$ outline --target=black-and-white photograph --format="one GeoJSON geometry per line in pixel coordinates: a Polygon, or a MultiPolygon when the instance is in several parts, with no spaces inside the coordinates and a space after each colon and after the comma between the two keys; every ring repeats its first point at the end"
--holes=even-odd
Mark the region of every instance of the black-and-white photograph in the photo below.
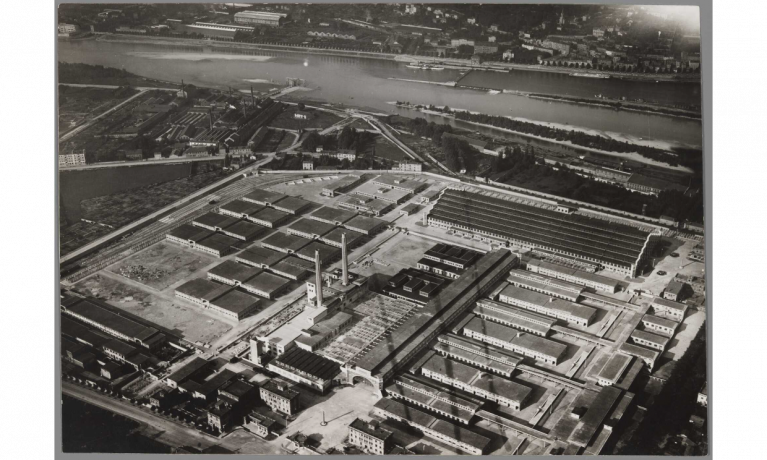
{"type": "Polygon", "coordinates": [[[56,7],[56,73],[58,268],[57,309],[60,374],[60,453],[105,453],[313,455],[647,455],[700,456],[709,455],[707,315],[702,79],[709,62],[701,57],[701,16],[699,6],[607,4],[349,3],[62,3],[56,7]]]}

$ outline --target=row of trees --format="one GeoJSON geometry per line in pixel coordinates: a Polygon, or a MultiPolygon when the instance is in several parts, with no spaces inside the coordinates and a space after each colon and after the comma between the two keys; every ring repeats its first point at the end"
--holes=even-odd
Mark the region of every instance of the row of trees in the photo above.
{"type": "Polygon", "coordinates": [[[617,209],[638,214],[644,213],[652,218],[667,215],[682,221],[687,220],[701,222],[703,218],[703,198],[701,192],[690,197],[679,191],[671,191],[661,192],[658,197],[632,192],[620,186],[596,181],[581,176],[561,165],[549,166],[536,157],[533,146],[529,146],[525,149],[517,147],[505,149],[501,156],[494,158],[491,167],[491,179],[498,181],[576,200],[617,209]]]}
{"type": "Polygon", "coordinates": [[[490,125],[501,128],[559,141],[568,141],[575,145],[607,151],[625,153],[637,152],[644,157],[660,161],[676,167],[679,163],[679,158],[674,154],[658,148],[634,144],[587,133],[581,131],[561,129],[512,119],[506,117],[471,113],[467,111],[455,111],[454,115],[456,119],[490,125]]]}

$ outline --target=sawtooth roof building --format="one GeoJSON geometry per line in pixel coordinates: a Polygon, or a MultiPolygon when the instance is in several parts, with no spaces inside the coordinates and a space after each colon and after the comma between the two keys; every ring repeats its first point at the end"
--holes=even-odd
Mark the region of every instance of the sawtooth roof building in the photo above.
{"type": "Polygon", "coordinates": [[[478,236],[496,242],[501,241],[525,248],[546,250],[558,254],[598,264],[603,267],[630,276],[636,276],[639,268],[648,258],[660,237],[660,231],[647,231],[628,225],[576,214],[567,214],[548,208],[462,190],[446,189],[434,207],[424,218],[428,225],[478,236]]]}

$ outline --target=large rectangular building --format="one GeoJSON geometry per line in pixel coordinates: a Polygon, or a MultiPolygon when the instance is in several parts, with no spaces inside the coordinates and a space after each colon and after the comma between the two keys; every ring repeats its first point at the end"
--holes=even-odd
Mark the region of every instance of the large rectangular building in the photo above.
{"type": "Polygon", "coordinates": [[[315,261],[315,251],[319,251],[320,261],[323,266],[336,260],[340,257],[342,251],[338,248],[326,245],[317,241],[313,241],[298,251],[296,254],[299,258],[309,261],[315,261]]]}
{"type": "Polygon", "coordinates": [[[571,213],[563,213],[556,210],[469,191],[446,189],[434,207],[424,218],[429,225],[494,241],[502,241],[525,248],[546,250],[560,255],[594,263],[627,276],[636,276],[639,268],[649,257],[660,238],[660,231],[648,232],[628,225],[571,213]]]}
{"type": "Polygon", "coordinates": [[[271,208],[264,208],[259,211],[252,214],[247,217],[248,220],[256,224],[269,228],[275,228],[279,226],[290,218],[291,214],[271,208]]]}
{"type": "Polygon", "coordinates": [[[239,221],[238,218],[213,212],[209,212],[191,221],[193,226],[200,227],[212,231],[222,231],[239,221]]]}
{"type": "Polygon", "coordinates": [[[523,333],[509,327],[479,318],[475,316],[463,329],[464,335],[489,344],[497,346],[552,365],[557,365],[565,357],[567,349],[566,345],[528,333],[523,333]]]}
{"type": "Polygon", "coordinates": [[[180,244],[187,247],[194,248],[197,242],[201,241],[214,233],[213,231],[188,224],[183,224],[180,226],[173,229],[166,234],[166,240],[180,244]]]}
{"type": "Polygon", "coordinates": [[[619,349],[622,353],[641,359],[652,372],[655,363],[660,354],[660,352],[653,350],[627,342],[624,342],[619,349]]]}
{"type": "Polygon", "coordinates": [[[609,386],[614,385],[618,382],[633,360],[632,356],[621,353],[614,353],[599,373],[597,377],[597,383],[602,386],[609,386]]]}
{"type": "Polygon", "coordinates": [[[542,260],[532,259],[525,264],[528,271],[560,280],[594,289],[594,290],[612,293],[616,292],[620,285],[617,280],[585,271],[567,267],[542,260]]]}
{"type": "Polygon", "coordinates": [[[631,339],[635,344],[644,346],[663,352],[671,339],[667,337],[640,330],[634,330],[631,335],[631,339]]]}
{"type": "Polygon", "coordinates": [[[272,379],[267,382],[260,387],[260,396],[264,403],[274,411],[289,415],[293,415],[297,413],[299,409],[299,397],[300,393],[291,388],[287,383],[280,380],[272,379]]]}
{"type": "Polygon", "coordinates": [[[286,257],[287,257],[284,253],[261,247],[253,245],[240,253],[236,256],[236,261],[243,264],[262,269],[267,269],[272,266],[275,265],[286,257]]]}
{"type": "Polygon", "coordinates": [[[242,200],[256,204],[264,207],[269,206],[273,206],[281,200],[288,198],[288,195],[276,192],[260,189],[255,189],[243,197],[242,200]]]}
{"type": "Polygon", "coordinates": [[[372,235],[386,226],[387,222],[383,220],[372,217],[357,215],[344,223],[343,226],[348,229],[354,231],[367,235],[372,235]]]}
{"type": "Polygon", "coordinates": [[[308,239],[318,239],[329,233],[337,227],[333,224],[304,218],[297,221],[288,226],[286,230],[288,235],[292,235],[308,239]]]}
{"type": "Polygon", "coordinates": [[[435,353],[421,368],[421,373],[427,377],[513,409],[521,410],[532,392],[530,388],[499,376],[485,373],[480,370],[453,360],[447,359],[435,353]]]}
{"type": "Polygon", "coordinates": [[[323,393],[329,389],[333,380],[340,372],[340,368],[339,364],[322,356],[316,354],[297,347],[293,347],[273,360],[268,364],[267,369],[286,378],[295,382],[300,383],[323,393]]]}
{"type": "Polygon", "coordinates": [[[518,287],[513,285],[509,285],[500,292],[499,299],[501,302],[516,306],[545,315],[582,326],[587,327],[596,316],[596,309],[561,299],[552,297],[548,295],[518,287]]]}
{"type": "Polygon", "coordinates": [[[426,408],[430,411],[435,412],[449,419],[457,421],[465,425],[469,424],[475,413],[484,403],[480,400],[470,400],[451,391],[448,387],[426,379],[419,380],[418,376],[410,377],[402,375],[393,384],[386,387],[386,392],[389,398],[403,400],[412,405],[426,408]]]}
{"type": "Polygon", "coordinates": [[[233,260],[228,260],[210,269],[207,274],[209,279],[233,286],[239,286],[244,282],[260,273],[262,269],[239,263],[233,260]]]}
{"type": "Polygon", "coordinates": [[[263,25],[271,27],[279,27],[287,16],[282,13],[277,13],[257,11],[243,11],[235,13],[234,20],[236,24],[259,25],[263,25]]]}
{"type": "Polygon", "coordinates": [[[528,271],[517,269],[513,269],[509,276],[508,281],[516,286],[572,302],[577,302],[580,296],[583,291],[583,287],[528,271]]]}
{"type": "Polygon", "coordinates": [[[528,332],[542,337],[546,337],[551,329],[556,324],[556,320],[530,312],[529,311],[487,299],[481,299],[475,308],[474,313],[481,318],[505,325],[524,332],[528,332]]]}
{"type": "Polygon", "coordinates": [[[219,207],[219,212],[224,215],[234,217],[240,219],[245,219],[263,209],[263,206],[252,203],[242,200],[234,200],[219,207]]]}
{"type": "Polygon", "coordinates": [[[518,364],[523,361],[523,356],[498,347],[468,338],[448,333],[437,337],[438,342],[434,346],[434,350],[441,355],[457,361],[468,363],[475,367],[510,378],[518,364]]]}
{"type": "Polygon", "coordinates": [[[390,450],[393,445],[393,432],[383,428],[377,423],[364,421],[358,418],[356,418],[349,426],[349,442],[367,453],[378,455],[383,455],[390,450]]]}
{"type": "Polygon", "coordinates": [[[261,272],[252,278],[242,283],[241,287],[247,291],[256,295],[269,299],[273,299],[285,291],[290,285],[290,281],[279,276],[266,272],[261,272]]]}
{"type": "Polygon", "coordinates": [[[276,232],[261,241],[262,247],[287,254],[293,254],[309,244],[310,241],[304,238],[279,232],[276,232]]]}
{"type": "Polygon", "coordinates": [[[656,315],[661,315],[679,322],[683,321],[688,306],[686,304],[666,299],[662,297],[656,297],[651,304],[652,308],[656,315]]]}
{"type": "Polygon", "coordinates": [[[340,226],[357,215],[355,212],[324,206],[318,209],[309,215],[308,217],[313,220],[336,226],[340,226]]]}
{"type": "Polygon", "coordinates": [[[241,240],[219,233],[215,233],[196,243],[194,249],[204,252],[217,257],[222,257],[227,255],[232,252],[233,248],[241,240]]]}

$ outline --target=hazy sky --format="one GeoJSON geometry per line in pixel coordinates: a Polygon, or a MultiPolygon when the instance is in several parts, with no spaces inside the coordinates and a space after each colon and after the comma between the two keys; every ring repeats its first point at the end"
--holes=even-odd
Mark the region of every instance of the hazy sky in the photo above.
{"type": "Polygon", "coordinates": [[[691,32],[700,33],[700,14],[698,6],[683,6],[661,5],[647,5],[643,7],[649,12],[665,15],[670,19],[677,21],[683,27],[691,32]]]}

